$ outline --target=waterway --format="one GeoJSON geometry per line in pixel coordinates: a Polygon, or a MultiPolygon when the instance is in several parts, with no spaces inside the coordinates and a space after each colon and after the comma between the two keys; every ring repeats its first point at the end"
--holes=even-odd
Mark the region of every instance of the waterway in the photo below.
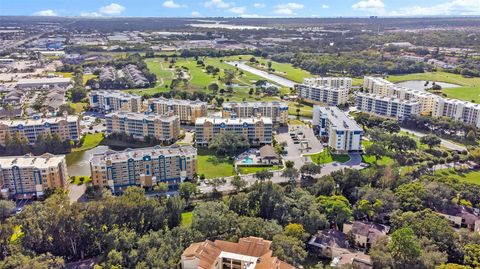
{"type": "Polygon", "coordinates": [[[90,160],[93,154],[100,154],[106,152],[110,147],[102,145],[89,150],[69,153],[66,157],[67,165],[68,172],[69,176],[86,176],[91,174],[90,169],[90,160]]]}
{"type": "MultiPolygon", "coordinates": [[[[411,81],[406,81],[397,83],[396,85],[407,88],[424,91],[425,90],[432,87],[433,85],[433,81],[431,81],[426,85],[424,84],[428,81],[417,80],[413,80],[411,81]]],[[[443,88],[455,88],[460,87],[462,86],[454,84],[443,82],[435,82],[435,84],[440,86],[443,88]]]]}

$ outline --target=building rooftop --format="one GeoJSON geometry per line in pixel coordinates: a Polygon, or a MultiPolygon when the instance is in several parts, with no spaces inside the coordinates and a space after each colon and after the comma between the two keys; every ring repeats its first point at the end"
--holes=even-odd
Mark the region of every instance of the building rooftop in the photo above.
{"type": "Polygon", "coordinates": [[[183,105],[198,106],[207,105],[207,103],[199,100],[192,101],[194,100],[173,99],[169,99],[162,97],[158,98],[153,98],[148,100],[150,104],[155,103],[166,103],[169,105],[183,105]]]}
{"type": "Polygon", "coordinates": [[[107,118],[111,117],[126,118],[132,120],[142,120],[153,121],[158,120],[166,122],[174,121],[174,120],[178,119],[178,116],[173,115],[169,116],[168,115],[148,114],[141,113],[127,112],[112,112],[114,113],[110,113],[105,116],[107,118]]]}
{"type": "Polygon", "coordinates": [[[318,107],[321,112],[322,113],[327,115],[327,117],[331,123],[332,124],[337,128],[335,129],[343,130],[341,129],[350,130],[363,130],[356,122],[355,120],[351,118],[345,113],[335,106],[326,107],[316,106],[317,107],[318,107]]]}
{"type": "Polygon", "coordinates": [[[104,153],[100,154],[94,154],[91,159],[91,164],[100,164],[110,160],[113,162],[122,162],[127,160],[131,158],[136,159],[142,159],[146,156],[154,157],[163,156],[167,157],[170,156],[192,156],[197,154],[197,149],[191,146],[184,146],[172,145],[174,146],[164,147],[157,146],[153,147],[134,149],[127,149],[123,151],[119,151],[109,150],[104,153]]]}
{"type": "Polygon", "coordinates": [[[56,166],[66,159],[64,155],[54,155],[46,153],[40,156],[27,155],[23,156],[16,156],[0,157],[0,168],[5,169],[9,169],[17,165],[19,168],[25,168],[32,167],[42,169],[48,168],[54,166],[56,166]]]}
{"type": "Polygon", "coordinates": [[[303,86],[308,88],[321,90],[336,91],[340,92],[340,91],[344,92],[349,90],[346,88],[340,88],[327,86],[321,85],[302,84],[299,84],[299,86],[303,86]]]}
{"type": "Polygon", "coordinates": [[[376,83],[388,85],[394,85],[393,83],[381,77],[374,77],[370,76],[366,76],[365,75],[364,80],[368,79],[374,81],[376,83]]]}
{"type": "Polygon", "coordinates": [[[234,125],[238,125],[244,123],[250,124],[254,124],[259,122],[263,122],[265,124],[272,124],[272,119],[267,117],[261,117],[241,118],[233,118],[235,119],[229,118],[209,117],[203,117],[197,119],[195,124],[203,124],[206,122],[211,122],[214,124],[220,124],[222,123],[234,125]]]}
{"type": "Polygon", "coordinates": [[[51,78],[37,78],[23,79],[19,79],[17,83],[19,85],[38,84],[50,84],[65,83],[69,83],[71,82],[71,78],[57,77],[53,77],[51,78]]]}
{"type": "Polygon", "coordinates": [[[317,247],[325,248],[323,247],[340,248],[347,249],[349,246],[346,234],[342,232],[337,230],[330,229],[328,230],[323,230],[319,231],[316,235],[312,237],[308,243],[308,244],[317,247]]]}
{"type": "Polygon", "coordinates": [[[259,101],[257,102],[224,102],[222,105],[223,108],[232,108],[241,106],[244,107],[253,107],[272,106],[277,106],[288,107],[288,103],[279,101],[259,101]]]}
{"type": "Polygon", "coordinates": [[[275,257],[272,257],[272,251],[270,250],[271,242],[257,237],[248,237],[244,238],[240,238],[238,243],[219,240],[214,241],[214,242],[207,240],[203,242],[191,244],[182,254],[182,260],[187,260],[198,259],[198,268],[204,269],[208,269],[212,268],[219,257],[240,260],[251,264],[245,269],[294,269],[295,267],[284,262],[275,257]]]}
{"type": "Polygon", "coordinates": [[[369,93],[357,93],[357,96],[360,96],[374,99],[388,102],[392,102],[405,104],[414,105],[421,104],[417,101],[411,100],[404,100],[394,97],[389,97],[377,94],[369,93]]]}
{"type": "Polygon", "coordinates": [[[4,120],[0,120],[0,124],[2,124],[10,126],[16,126],[20,125],[25,126],[30,126],[46,124],[46,123],[51,124],[55,124],[61,121],[66,120],[69,122],[77,121],[78,120],[78,116],[73,115],[72,115],[65,116],[45,118],[24,119],[4,120]]]}
{"type": "Polygon", "coordinates": [[[141,96],[133,94],[126,93],[121,91],[112,91],[100,90],[96,90],[98,91],[94,91],[90,92],[90,96],[95,95],[101,95],[106,97],[125,98],[129,99],[133,98],[140,99],[141,97],[141,96]]]}

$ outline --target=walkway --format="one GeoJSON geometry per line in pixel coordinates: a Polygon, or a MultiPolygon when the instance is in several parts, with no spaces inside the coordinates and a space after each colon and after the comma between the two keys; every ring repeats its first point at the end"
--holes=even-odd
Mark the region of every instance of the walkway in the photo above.
{"type": "MultiPolygon", "coordinates": [[[[447,140],[443,139],[441,139],[441,146],[442,146],[448,149],[456,151],[467,151],[467,149],[465,146],[459,145],[447,140]]],[[[403,131],[408,132],[418,137],[423,137],[427,135],[427,134],[417,131],[409,129],[403,128],[400,129],[403,131]]]]}
{"type": "Polygon", "coordinates": [[[278,76],[256,68],[252,67],[248,65],[243,62],[237,61],[233,61],[231,62],[225,62],[228,64],[239,68],[243,70],[251,73],[264,78],[273,82],[281,86],[292,88],[293,88],[296,83],[297,85],[297,83],[288,79],[278,76]]]}

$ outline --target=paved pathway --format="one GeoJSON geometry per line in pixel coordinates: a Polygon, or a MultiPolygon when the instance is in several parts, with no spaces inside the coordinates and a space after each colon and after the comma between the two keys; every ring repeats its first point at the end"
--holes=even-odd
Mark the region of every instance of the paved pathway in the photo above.
{"type": "MultiPolygon", "coordinates": [[[[467,151],[467,148],[461,145],[456,144],[450,141],[443,139],[441,139],[441,146],[442,146],[448,149],[458,151],[467,151]]],[[[403,131],[408,132],[418,137],[423,137],[427,135],[427,134],[417,131],[409,129],[403,128],[400,129],[403,130],[403,131]]]]}

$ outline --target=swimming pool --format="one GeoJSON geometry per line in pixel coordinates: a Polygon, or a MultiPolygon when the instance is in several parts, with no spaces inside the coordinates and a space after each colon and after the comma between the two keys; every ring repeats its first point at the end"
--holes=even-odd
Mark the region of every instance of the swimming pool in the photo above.
{"type": "Polygon", "coordinates": [[[254,160],[253,159],[249,157],[246,157],[242,159],[242,163],[245,164],[253,164],[254,162],[254,160]]]}

